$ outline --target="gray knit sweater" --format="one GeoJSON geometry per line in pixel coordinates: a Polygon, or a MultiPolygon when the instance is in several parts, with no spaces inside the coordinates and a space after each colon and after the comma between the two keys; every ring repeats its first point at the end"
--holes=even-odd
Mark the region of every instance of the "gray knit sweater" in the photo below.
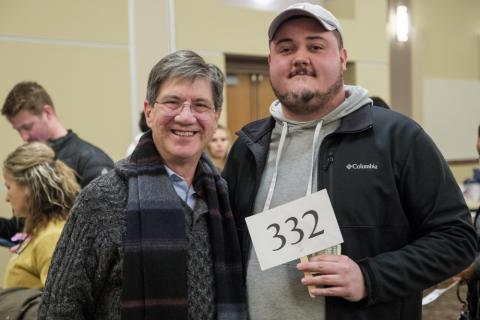
{"type": "MultiPolygon", "coordinates": [[[[65,227],[52,260],[39,313],[39,319],[100,319],[105,320],[121,318],[120,306],[122,286],[123,242],[126,232],[126,212],[128,192],[128,180],[120,162],[115,169],[93,181],[80,194],[65,227]]],[[[209,314],[205,319],[211,319],[215,312],[212,308],[214,299],[213,270],[205,214],[206,206],[200,198],[193,214],[186,204],[186,227],[189,244],[188,253],[190,257],[187,274],[189,295],[189,315],[193,311],[198,314],[209,314]],[[204,281],[196,282],[194,275],[201,275],[202,279],[211,279],[206,286],[204,281]],[[208,306],[207,310],[198,310],[199,306],[202,308],[208,306]],[[201,283],[201,288],[197,288],[197,283],[201,283]]]]}
{"type": "Polygon", "coordinates": [[[123,252],[122,244],[126,229],[126,210],[128,191],[128,182],[125,178],[118,174],[118,170],[113,170],[89,184],[80,194],[65,227],[52,260],[39,313],[39,319],[120,319],[120,306],[123,252]]]}

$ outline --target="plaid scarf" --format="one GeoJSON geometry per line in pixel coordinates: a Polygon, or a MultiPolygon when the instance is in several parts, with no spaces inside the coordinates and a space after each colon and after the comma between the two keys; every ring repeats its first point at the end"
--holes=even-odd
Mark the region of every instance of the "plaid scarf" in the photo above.
{"type": "MultiPolygon", "coordinates": [[[[123,280],[121,304],[122,319],[188,319],[187,258],[187,239],[185,231],[185,223],[184,208],[172,185],[149,131],[140,140],[127,165],[128,179],[127,232],[124,242],[123,280]]],[[[214,265],[215,307],[217,319],[246,319],[246,307],[241,262],[241,255],[235,226],[229,203],[226,183],[213,168],[212,164],[202,156],[198,164],[193,184],[196,191],[208,206],[207,221],[214,265]]]]}

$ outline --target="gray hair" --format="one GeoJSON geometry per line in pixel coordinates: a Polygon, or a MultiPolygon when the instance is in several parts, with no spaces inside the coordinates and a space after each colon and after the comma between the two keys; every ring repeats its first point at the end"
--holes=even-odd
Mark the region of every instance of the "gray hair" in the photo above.
{"type": "Polygon", "coordinates": [[[205,62],[204,59],[194,52],[186,50],[181,50],[172,53],[161,59],[152,69],[149,75],[147,87],[146,99],[150,105],[154,105],[162,84],[169,79],[176,79],[187,80],[192,82],[201,77],[210,81],[212,88],[212,93],[215,111],[220,110],[223,102],[223,96],[224,76],[221,70],[217,66],[205,62]]]}

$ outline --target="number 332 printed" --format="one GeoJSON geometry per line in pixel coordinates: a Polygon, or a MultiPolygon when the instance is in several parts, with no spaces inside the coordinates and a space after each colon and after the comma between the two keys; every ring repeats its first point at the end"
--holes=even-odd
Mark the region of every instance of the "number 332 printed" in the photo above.
{"type": "MultiPolygon", "coordinates": [[[[298,239],[294,242],[290,243],[290,245],[294,245],[299,243],[303,240],[305,236],[305,231],[298,227],[298,219],[295,217],[288,217],[284,222],[285,225],[292,225],[290,232],[294,232],[298,234],[298,239]]],[[[287,237],[282,234],[284,234],[279,224],[273,223],[266,228],[267,230],[274,229],[274,233],[272,237],[280,240],[280,246],[276,248],[272,249],[272,251],[276,251],[280,250],[286,246],[287,242],[287,237]]],[[[320,235],[324,234],[324,229],[317,230],[318,222],[318,213],[313,210],[309,210],[302,215],[302,219],[304,219],[308,216],[312,216],[314,220],[314,225],[312,229],[308,238],[309,239],[316,237],[320,235]]]]}

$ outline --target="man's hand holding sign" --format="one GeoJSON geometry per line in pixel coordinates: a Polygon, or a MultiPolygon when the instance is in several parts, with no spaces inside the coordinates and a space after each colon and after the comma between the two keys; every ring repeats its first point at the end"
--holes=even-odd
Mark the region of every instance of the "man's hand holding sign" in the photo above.
{"type": "Polygon", "coordinates": [[[331,247],[339,245],[343,240],[335,215],[326,190],[322,190],[305,197],[249,217],[246,221],[261,268],[263,270],[300,258],[302,262],[297,265],[297,269],[305,273],[302,283],[309,287],[309,293],[312,297],[317,296],[339,296],[351,301],[357,301],[365,297],[365,289],[363,277],[359,267],[356,263],[346,256],[321,253],[312,257],[310,261],[305,257],[331,247]]]}
{"type": "Polygon", "coordinates": [[[365,297],[366,293],[363,276],[358,264],[345,255],[331,255],[321,254],[312,257],[309,262],[298,263],[297,267],[300,271],[309,272],[314,276],[310,277],[303,277],[302,284],[309,286],[315,286],[317,287],[309,290],[310,294],[316,296],[332,296],[341,297],[350,301],[358,301],[365,297]]]}

